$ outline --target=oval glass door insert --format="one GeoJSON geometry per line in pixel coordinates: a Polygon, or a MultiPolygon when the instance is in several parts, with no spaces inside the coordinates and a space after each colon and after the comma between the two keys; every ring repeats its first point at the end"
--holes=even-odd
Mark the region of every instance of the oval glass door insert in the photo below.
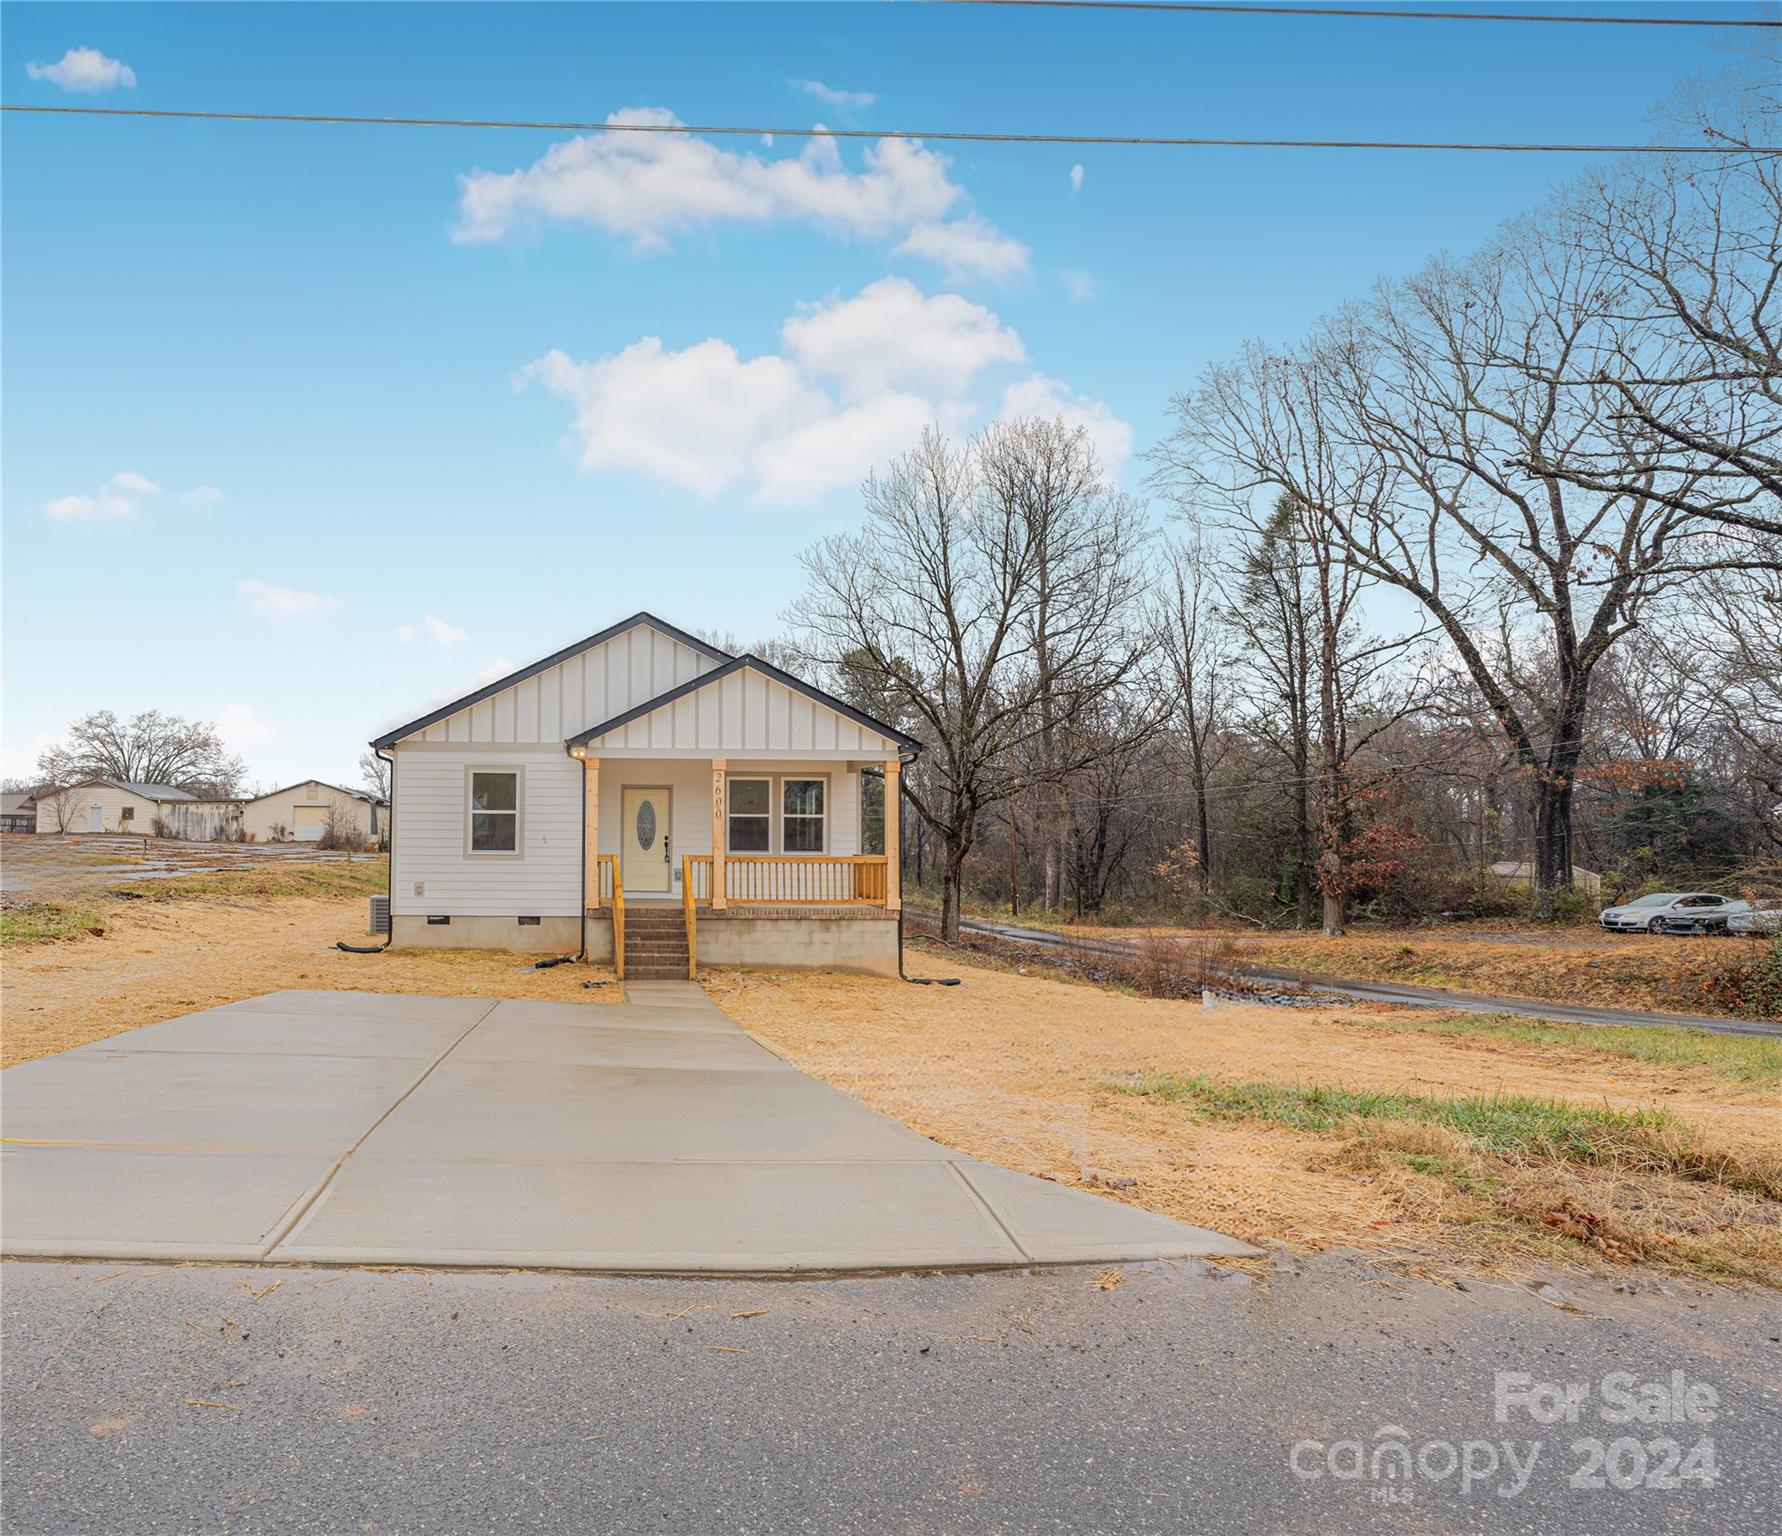
{"type": "Polygon", "coordinates": [[[636,818],[636,835],[639,848],[646,852],[652,847],[657,830],[655,813],[652,801],[644,800],[640,806],[636,818]]]}

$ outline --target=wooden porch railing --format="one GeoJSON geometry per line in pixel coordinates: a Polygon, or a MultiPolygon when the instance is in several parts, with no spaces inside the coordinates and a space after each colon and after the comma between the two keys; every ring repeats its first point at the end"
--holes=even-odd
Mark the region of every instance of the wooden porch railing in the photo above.
{"type": "Polygon", "coordinates": [[[697,977],[697,958],[695,880],[692,867],[693,855],[683,855],[683,900],[684,920],[688,959],[688,976],[691,981],[697,977]]]}
{"type": "Polygon", "coordinates": [[[617,855],[597,855],[598,875],[601,899],[611,906],[616,979],[623,980],[625,971],[624,950],[624,896],[617,855]]]}
{"type": "MultiPolygon", "coordinates": [[[[818,855],[727,855],[725,861],[725,896],[729,905],[886,905],[888,893],[887,858],[883,855],[830,856],[818,855]]],[[[710,855],[684,855],[683,872],[684,899],[690,912],[696,903],[710,904],[713,860],[710,855]]]]}

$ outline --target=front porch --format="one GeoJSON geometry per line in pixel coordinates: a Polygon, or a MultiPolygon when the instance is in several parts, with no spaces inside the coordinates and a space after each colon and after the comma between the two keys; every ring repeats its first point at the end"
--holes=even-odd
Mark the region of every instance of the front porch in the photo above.
{"type": "Polygon", "coordinates": [[[610,960],[620,978],[696,977],[701,965],[842,969],[895,975],[898,967],[900,760],[709,758],[698,765],[702,806],[696,816],[689,811],[691,764],[685,759],[657,760],[626,754],[601,758],[572,747],[583,773],[585,945],[590,960],[610,960]],[[861,775],[875,770],[883,775],[883,853],[856,852],[862,840],[861,775]]]}

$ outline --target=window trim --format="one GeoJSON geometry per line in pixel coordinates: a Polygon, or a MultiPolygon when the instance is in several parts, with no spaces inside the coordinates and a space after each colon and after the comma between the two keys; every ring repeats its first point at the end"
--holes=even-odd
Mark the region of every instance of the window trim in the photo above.
{"type": "Polygon", "coordinates": [[[741,772],[733,770],[726,773],[724,831],[727,857],[760,857],[817,858],[831,856],[833,841],[830,830],[835,775],[829,772],[796,771],[788,772],[741,772]],[[823,783],[823,849],[813,851],[787,850],[784,845],[784,785],[787,780],[813,780],[823,783]],[[768,847],[764,850],[740,850],[731,846],[731,786],[739,780],[765,782],[769,785],[768,822],[768,847]]]}
{"type": "Polygon", "coordinates": [[[526,797],[525,764],[472,762],[465,764],[463,783],[463,854],[468,859],[520,859],[524,858],[526,797]],[[474,774],[509,773],[515,777],[515,846],[513,850],[475,849],[472,844],[473,792],[474,774]]]}
{"type": "Polygon", "coordinates": [[[724,828],[726,856],[750,857],[770,856],[774,853],[775,833],[775,782],[772,774],[742,773],[727,773],[725,780],[725,805],[724,828]],[[768,823],[767,848],[745,850],[734,847],[732,834],[734,817],[739,814],[753,819],[763,813],[744,812],[738,813],[732,810],[732,791],[737,782],[759,782],[768,785],[768,800],[765,817],[768,823]]]}
{"type": "Polygon", "coordinates": [[[831,843],[829,828],[830,781],[828,774],[788,773],[778,777],[776,801],[780,825],[781,855],[788,857],[827,857],[831,843]],[[822,810],[814,816],[808,813],[788,813],[785,807],[785,788],[789,782],[817,782],[821,787],[822,810]],[[819,849],[790,850],[785,848],[785,832],[787,820],[804,822],[815,821],[819,824],[821,836],[819,849]]]}

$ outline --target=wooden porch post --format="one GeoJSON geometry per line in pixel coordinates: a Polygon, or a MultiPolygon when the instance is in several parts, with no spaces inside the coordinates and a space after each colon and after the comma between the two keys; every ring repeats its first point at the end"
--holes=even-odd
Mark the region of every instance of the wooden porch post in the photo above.
{"type": "Polygon", "coordinates": [[[714,758],[711,762],[712,784],[712,849],[710,902],[713,910],[725,910],[727,905],[726,844],[726,780],[727,760],[714,758]]]}
{"type": "Polygon", "coordinates": [[[884,762],[884,792],[883,817],[886,864],[886,910],[894,912],[901,909],[900,882],[900,783],[901,761],[894,758],[884,762]]]}
{"type": "Polygon", "coordinates": [[[585,828],[584,865],[584,905],[591,912],[601,907],[601,875],[598,854],[598,793],[599,759],[590,757],[584,759],[585,828]]]}

